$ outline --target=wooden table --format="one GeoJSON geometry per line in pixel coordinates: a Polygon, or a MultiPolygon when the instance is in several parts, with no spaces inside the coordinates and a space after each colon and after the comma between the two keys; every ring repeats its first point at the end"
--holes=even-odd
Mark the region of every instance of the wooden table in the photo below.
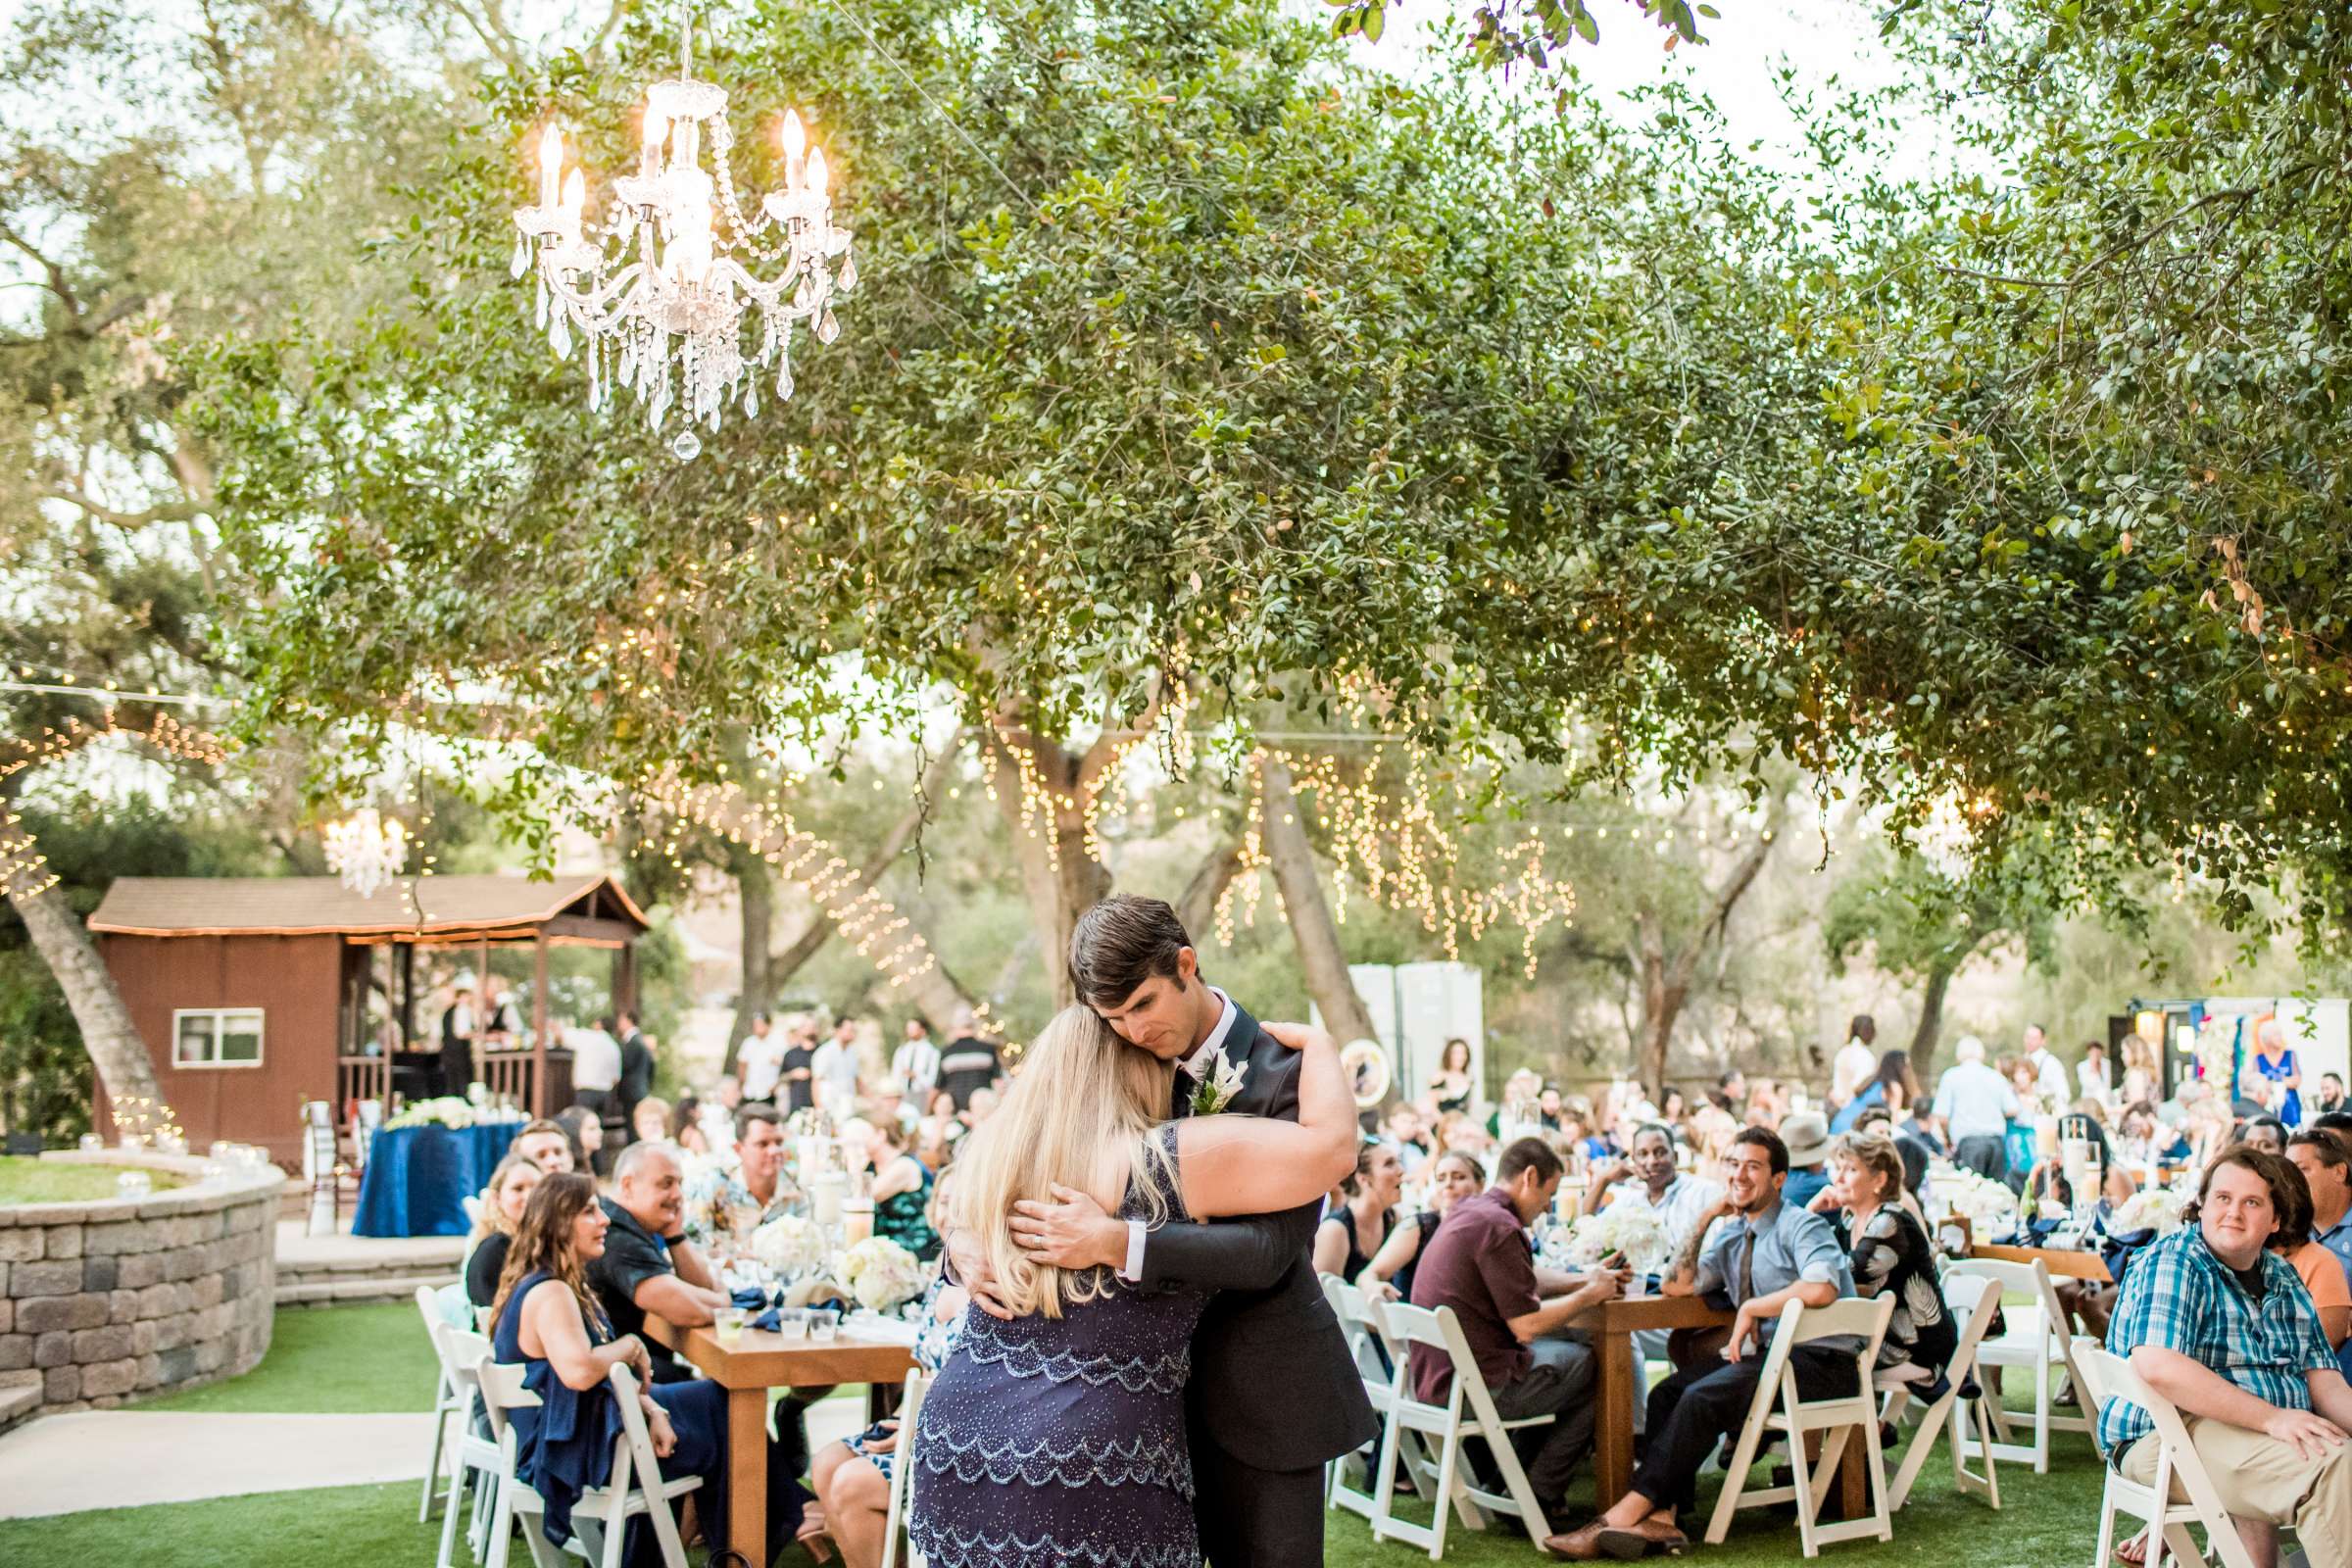
{"type": "MultiPolygon", "coordinates": [[[[1591,1332],[1597,1357],[1594,1467],[1597,1505],[1606,1509],[1629,1491],[1634,1467],[1633,1400],[1645,1396],[1634,1356],[1633,1336],[1640,1331],[1717,1327],[1730,1328],[1737,1314],[1712,1307],[1696,1297],[1650,1297],[1612,1299],[1575,1319],[1572,1326],[1591,1332]]],[[[1862,1444],[1849,1441],[1839,1469],[1845,1518],[1860,1518],[1869,1511],[1868,1483],[1862,1444]]]]}
{"type": "Polygon", "coordinates": [[[2025,1264],[2040,1261],[2052,1277],[2079,1279],[2098,1284],[2112,1284],[2113,1279],[2101,1255],[2096,1251],[1978,1244],[1970,1248],[1968,1254],[1971,1258],[2025,1264]]]}
{"type": "Polygon", "coordinates": [[[729,1522],[727,1539],[753,1563],[764,1560],[766,1536],[766,1465],[768,1391],[777,1388],[899,1383],[914,1365],[910,1345],[861,1337],[847,1323],[835,1341],[819,1344],[746,1327],[733,1346],[722,1345],[710,1327],[680,1328],[654,1314],[646,1315],[646,1334],[688,1361],[727,1391],[729,1522]]]}

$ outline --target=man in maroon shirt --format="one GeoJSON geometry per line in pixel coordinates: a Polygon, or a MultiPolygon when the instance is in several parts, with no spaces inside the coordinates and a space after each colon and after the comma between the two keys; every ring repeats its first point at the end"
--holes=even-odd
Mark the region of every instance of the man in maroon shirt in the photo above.
{"type": "MultiPolygon", "coordinates": [[[[1618,1295],[1623,1277],[1606,1271],[1580,1278],[1536,1268],[1526,1228],[1553,1200],[1563,1173],[1562,1161],[1542,1140],[1530,1137],[1511,1143],[1497,1162],[1494,1188],[1456,1203],[1419,1255],[1411,1298],[1417,1307],[1452,1307],[1499,1415],[1506,1420],[1552,1414],[1559,1420],[1512,1434],[1535,1496],[1547,1515],[1562,1511],[1569,1478],[1592,1444],[1594,1357],[1590,1349],[1559,1335],[1574,1316],[1618,1295]]],[[[1453,1368],[1443,1350],[1412,1345],[1409,1367],[1418,1399],[1442,1403],[1449,1395],[1453,1368]]],[[[1544,1522],[1528,1521],[1540,1541],[1544,1522]]]]}

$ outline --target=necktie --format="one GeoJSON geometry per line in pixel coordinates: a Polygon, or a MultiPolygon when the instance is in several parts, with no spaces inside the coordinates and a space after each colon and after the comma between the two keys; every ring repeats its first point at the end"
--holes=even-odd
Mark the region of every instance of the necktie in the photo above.
{"type": "Polygon", "coordinates": [[[1741,1304],[1754,1298],[1754,1257],[1757,1242],[1756,1234],[1751,1227],[1747,1232],[1741,1259],[1738,1299],[1741,1304]]]}

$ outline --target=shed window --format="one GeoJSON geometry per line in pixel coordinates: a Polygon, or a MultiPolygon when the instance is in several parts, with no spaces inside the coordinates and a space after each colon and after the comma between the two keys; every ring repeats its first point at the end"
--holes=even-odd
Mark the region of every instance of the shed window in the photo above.
{"type": "Polygon", "coordinates": [[[263,1061],[264,1012],[258,1008],[227,1008],[223,1009],[179,1009],[174,1012],[174,1066],[186,1068],[259,1066],[263,1061]]]}

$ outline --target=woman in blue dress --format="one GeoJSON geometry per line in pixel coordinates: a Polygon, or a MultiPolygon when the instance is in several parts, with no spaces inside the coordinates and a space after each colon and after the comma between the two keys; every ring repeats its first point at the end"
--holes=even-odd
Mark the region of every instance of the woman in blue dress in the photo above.
{"type": "MultiPolygon", "coordinates": [[[[609,1223],[589,1176],[565,1173],[549,1176],[533,1192],[511,1249],[493,1307],[493,1353],[500,1362],[524,1366],[524,1386],[542,1404],[508,1412],[515,1434],[517,1475],[545,1499],[544,1533],[558,1546],[573,1535],[573,1510],[581,1494],[610,1480],[614,1443],[623,1420],[608,1376],[614,1365],[629,1365],[637,1376],[649,1435],[665,1476],[700,1475],[694,1506],[713,1554],[726,1546],[727,1434],[724,1391],[707,1379],[652,1386],[649,1351],[635,1334],[615,1337],[586,1279],[586,1266],[603,1253],[609,1223]]],[[[796,1484],[801,1467],[797,1444],[770,1442],[768,1452],[768,1543],[744,1556],[756,1564],[769,1563],[797,1535],[808,1494],[796,1484]]],[[[659,1564],[659,1544],[640,1520],[631,1524],[627,1558],[632,1565],[659,1564]]]]}
{"type": "Polygon", "coordinates": [[[2301,1076],[2294,1052],[2285,1044],[2283,1026],[2277,1018],[2264,1020],[2259,1030],[2257,1050],[2252,1064],[2265,1083],[2277,1117],[2290,1131],[2299,1128],[2301,1120],[2299,1090],[2301,1076]]]}
{"type": "Polygon", "coordinates": [[[1196,1568],[1202,1562],[1192,1506],[1194,1483],[1183,1409],[1192,1336],[1206,1298],[1197,1291],[1143,1292],[1105,1268],[1069,1273],[1031,1261],[1009,1232],[1014,1200],[1080,1188],[1106,1210],[1153,1225],[1292,1208],[1317,1199],[1352,1166],[1358,1137],[1352,1093],[1330,1036],[1296,1025],[1264,1025],[1281,1044],[1301,1052],[1298,1121],[1206,1113],[1167,1122],[1172,1064],[1121,1042],[1092,1009],[1076,1005],[1060,1012],[1035,1040],[1004,1103],[958,1152],[952,1222],[985,1253],[997,1298],[1016,1315],[1007,1321],[968,1308],[961,1340],[924,1400],[911,1446],[909,1542],[933,1568],[1196,1568]]]}

